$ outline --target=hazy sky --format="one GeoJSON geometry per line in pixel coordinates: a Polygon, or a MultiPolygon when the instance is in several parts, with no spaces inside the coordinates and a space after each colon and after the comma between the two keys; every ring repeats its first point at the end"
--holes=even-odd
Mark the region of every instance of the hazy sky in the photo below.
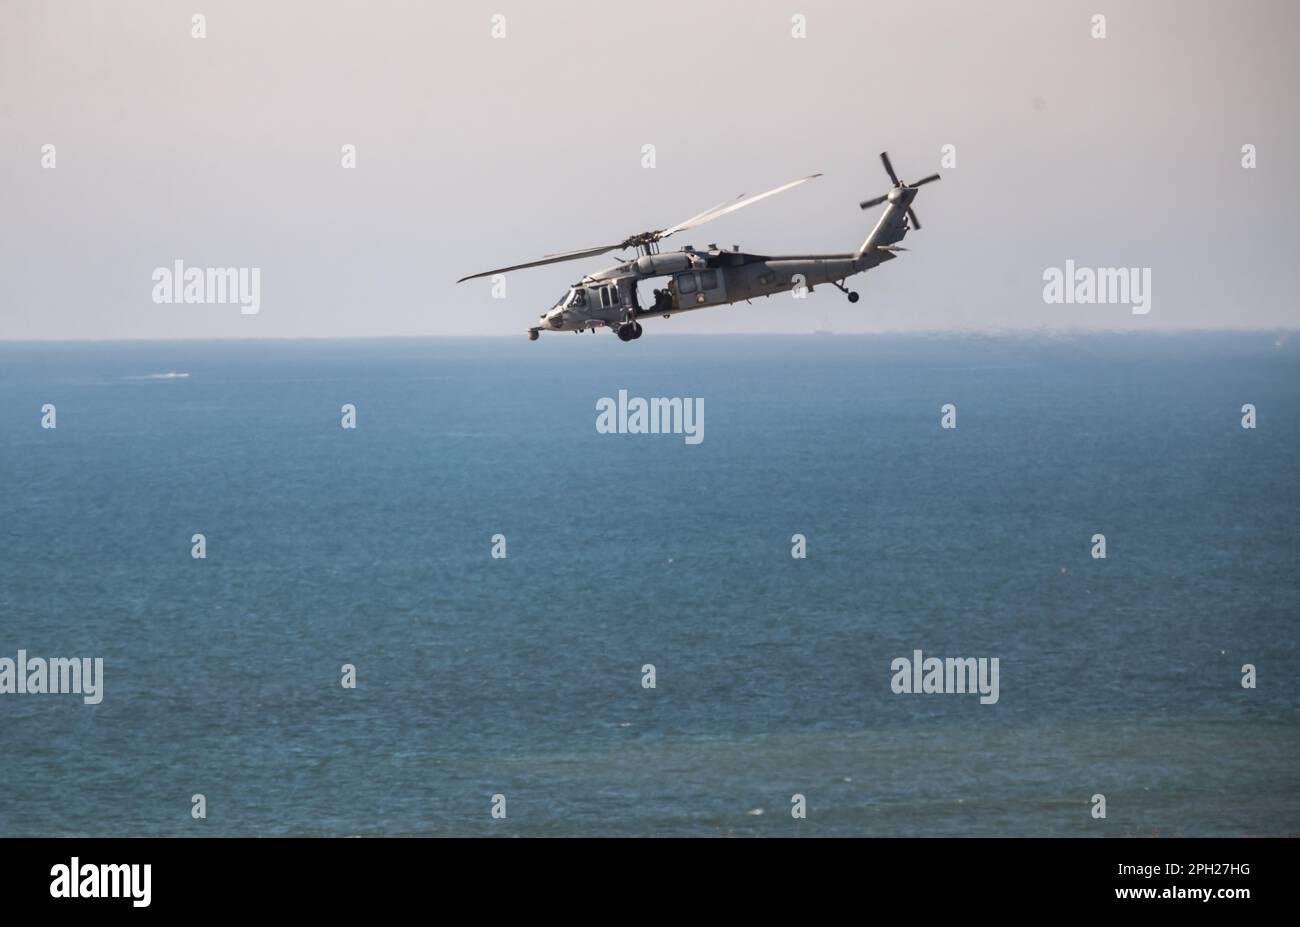
{"type": "Polygon", "coordinates": [[[521,334],[580,274],[614,262],[604,258],[510,274],[507,300],[491,299],[491,281],[452,282],[466,274],[664,227],[725,199],[822,170],[821,179],[671,240],[671,247],[714,242],[767,254],[854,250],[877,218],[856,203],[888,188],[876,154],[887,148],[905,181],[939,170],[942,145],[956,146],[956,165],[916,198],[922,224],[899,259],[851,281],[864,298],[854,306],[828,287],[799,302],[787,295],[657,322],[654,332],[806,331],[826,316],[838,331],[1295,327],[1298,319],[1300,6],[1293,2],[1156,0],[881,2],[662,0],[655,2],[283,2],[211,0],[116,3],[0,0],[0,339],[521,334]],[[259,267],[262,311],[244,316],[235,305],[155,305],[151,272],[179,258],[189,265],[259,267]],[[1151,314],[1136,317],[1123,305],[1045,305],[1042,272],[1065,264],[1152,268],[1151,314]],[[207,38],[191,38],[191,14],[206,15],[207,38]],[[356,145],[357,169],[340,167],[342,145],[356,145]],[[1258,168],[1242,169],[1242,145],[1256,145],[1258,168]],[[1091,38],[1093,13],[1105,13],[1107,38],[1091,38]],[[56,168],[41,167],[44,144],[56,145],[56,168]],[[656,168],[641,167],[644,144],[656,145],[656,168]],[[492,38],[492,15],[505,15],[506,38],[492,38]],[[806,16],[806,39],[791,36],[794,15],[806,16]]]}

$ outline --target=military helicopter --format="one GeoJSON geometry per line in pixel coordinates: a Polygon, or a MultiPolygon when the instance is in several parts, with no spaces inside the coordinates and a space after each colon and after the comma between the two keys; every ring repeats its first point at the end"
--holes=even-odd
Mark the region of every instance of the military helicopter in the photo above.
{"type": "Polygon", "coordinates": [[[457,283],[501,273],[601,255],[614,250],[635,249],[637,256],[620,258],[617,265],[582,277],[551,309],[541,315],[541,324],[528,329],[529,340],[537,340],[541,331],[593,332],[600,327],[611,328],[623,342],[642,336],[641,318],[652,316],[670,317],[678,313],[750,300],[804,286],[810,291],[818,284],[831,284],[843,292],[852,304],[860,297],[843,284],[847,278],[893,259],[907,230],[922,228],[911,205],[920,186],[941,179],[937,173],[907,185],[898,179],[887,153],[879,156],[893,187],[885,194],[859,203],[863,211],[886,202],[887,207],[867,239],[852,253],[783,256],[765,256],[710,246],[701,252],[689,245],[678,251],[661,252],[658,243],[672,235],[696,227],[822,176],[813,174],[756,195],[726,201],[668,228],[635,234],[617,243],[547,255],[541,259],[462,277],[457,283]],[[638,294],[639,281],[668,276],[666,286],[653,290],[653,303],[643,307],[638,294]]]}

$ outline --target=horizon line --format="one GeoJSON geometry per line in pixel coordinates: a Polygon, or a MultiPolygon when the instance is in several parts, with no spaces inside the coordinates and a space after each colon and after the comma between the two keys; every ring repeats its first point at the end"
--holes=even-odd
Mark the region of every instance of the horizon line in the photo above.
{"type": "MultiPolygon", "coordinates": [[[[1300,327],[1273,326],[1269,327],[1182,327],[1138,330],[1117,328],[1005,328],[979,329],[915,329],[872,331],[794,331],[700,332],[656,332],[656,337],[669,337],[674,339],[755,337],[806,338],[814,335],[844,337],[946,336],[955,337],[1051,337],[1091,335],[1126,335],[1139,336],[1193,334],[1283,334],[1300,333],[1300,327]]],[[[37,344],[118,344],[141,343],[216,342],[355,341],[457,339],[506,339],[523,340],[519,334],[443,334],[300,335],[135,337],[82,338],[0,338],[0,345],[37,344]]],[[[569,332],[555,332],[551,335],[574,334],[569,332]]]]}

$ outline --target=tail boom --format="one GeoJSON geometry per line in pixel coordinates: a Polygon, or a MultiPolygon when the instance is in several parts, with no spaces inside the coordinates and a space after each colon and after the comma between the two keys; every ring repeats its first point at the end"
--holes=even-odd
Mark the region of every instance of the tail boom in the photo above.
{"type": "Polygon", "coordinates": [[[888,196],[888,205],[875,227],[856,253],[858,259],[878,248],[895,244],[904,238],[908,230],[907,217],[917,190],[913,188],[900,187],[892,189],[888,196]]]}

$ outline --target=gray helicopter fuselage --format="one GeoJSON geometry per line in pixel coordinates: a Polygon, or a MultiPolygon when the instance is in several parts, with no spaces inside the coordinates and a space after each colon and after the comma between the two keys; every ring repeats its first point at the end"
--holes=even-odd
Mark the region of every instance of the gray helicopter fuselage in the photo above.
{"type": "MultiPolygon", "coordinates": [[[[896,243],[904,238],[914,217],[910,207],[919,185],[938,178],[937,174],[910,187],[898,181],[885,154],[880,155],[894,184],[888,193],[861,205],[863,209],[884,203],[886,208],[867,239],[855,252],[775,256],[720,249],[714,244],[702,251],[688,246],[678,251],[658,252],[657,241],[669,233],[653,232],[628,240],[639,248],[639,255],[583,277],[528,332],[534,340],[541,331],[583,331],[603,327],[613,328],[623,341],[640,337],[638,318],[656,316],[667,318],[679,313],[740,302],[794,290],[812,291],[817,285],[830,284],[844,291],[852,303],[859,297],[844,286],[845,279],[894,259],[896,243]],[[665,286],[653,290],[653,298],[643,302],[638,286],[641,281],[667,277],[665,286]]],[[[611,250],[613,246],[555,255],[510,269],[572,259],[611,250]]],[[[786,188],[741,201],[742,205],[786,188]]],[[[723,214],[714,209],[702,216],[723,214]]],[[[699,216],[680,227],[690,227],[699,216]]]]}
{"type": "Polygon", "coordinates": [[[836,283],[894,258],[894,252],[873,247],[854,253],[770,256],[715,248],[701,251],[688,247],[678,251],[644,255],[583,277],[541,320],[540,330],[577,331],[595,327],[616,327],[634,317],[656,316],[667,318],[683,312],[752,300],[804,287],[810,291],[819,285],[836,283]],[[637,286],[642,280],[669,278],[652,300],[642,301],[637,286]]]}

